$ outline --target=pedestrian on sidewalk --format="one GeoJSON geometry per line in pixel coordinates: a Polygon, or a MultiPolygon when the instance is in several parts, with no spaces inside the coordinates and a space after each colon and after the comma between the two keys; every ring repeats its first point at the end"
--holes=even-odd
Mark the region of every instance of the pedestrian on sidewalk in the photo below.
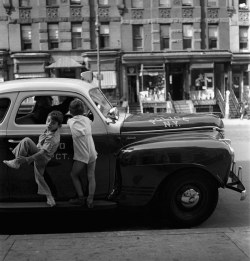
{"type": "Polygon", "coordinates": [[[60,134],[59,130],[63,121],[63,114],[59,111],[53,111],[48,114],[46,122],[46,128],[43,134],[42,133],[39,137],[37,146],[30,138],[26,137],[19,142],[12,152],[15,156],[15,159],[11,160],[4,160],[3,162],[8,166],[15,169],[19,169],[22,164],[27,163],[29,164],[34,163],[34,170],[35,180],[38,186],[38,194],[47,196],[47,204],[52,207],[56,205],[54,198],[49,187],[44,178],[45,169],[48,163],[52,158],[58,147],[60,143],[60,134]]]}
{"type": "Polygon", "coordinates": [[[69,108],[70,112],[73,117],[67,121],[71,131],[73,140],[74,154],[74,160],[72,169],[71,176],[78,198],[72,199],[71,198],[70,203],[83,206],[87,203],[88,208],[93,208],[93,202],[96,185],[95,176],[95,170],[97,154],[94,143],[92,135],[91,124],[91,120],[87,117],[83,115],[84,111],[84,105],[82,101],[78,99],[74,99],[70,104],[69,108]],[[88,185],[88,196],[86,202],[84,196],[84,192],[80,178],[83,174],[85,170],[87,171],[88,185]]]}
{"type": "Polygon", "coordinates": [[[241,106],[240,111],[241,115],[240,119],[243,120],[244,116],[247,115],[248,115],[248,105],[247,101],[243,101],[242,103],[241,101],[241,106]]]}

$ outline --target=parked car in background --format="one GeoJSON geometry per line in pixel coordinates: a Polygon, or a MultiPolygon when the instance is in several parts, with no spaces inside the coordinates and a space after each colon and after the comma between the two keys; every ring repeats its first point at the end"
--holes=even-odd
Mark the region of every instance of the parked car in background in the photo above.
{"type": "Polygon", "coordinates": [[[46,178],[56,198],[57,206],[52,209],[47,206],[42,196],[37,195],[37,188],[34,178],[33,167],[25,164],[18,170],[9,168],[2,162],[13,158],[11,151],[22,138],[28,136],[36,143],[39,135],[45,128],[45,124],[37,124],[33,116],[33,110],[37,96],[51,96],[54,104],[60,104],[68,97],[81,99],[85,105],[85,112],[92,120],[92,132],[98,156],[96,168],[96,180],[95,209],[122,207],[132,207],[147,206],[160,216],[171,222],[174,226],[187,227],[198,225],[207,219],[213,212],[216,207],[218,199],[218,191],[219,187],[232,189],[241,193],[241,199],[245,198],[245,188],[240,179],[241,169],[236,174],[234,159],[234,153],[229,140],[225,139],[222,120],[214,115],[196,114],[142,114],[134,115],[123,113],[119,114],[117,108],[113,107],[99,88],[90,83],[81,80],[56,78],[43,78],[39,79],[18,80],[1,83],[0,92],[0,211],[35,209],[42,209],[46,211],[68,210],[77,208],[69,204],[68,200],[75,194],[70,175],[72,165],[73,151],[72,139],[69,128],[66,123],[68,118],[72,116],[68,112],[64,114],[65,119],[61,129],[61,142],[58,150],[46,169],[46,178]]]}

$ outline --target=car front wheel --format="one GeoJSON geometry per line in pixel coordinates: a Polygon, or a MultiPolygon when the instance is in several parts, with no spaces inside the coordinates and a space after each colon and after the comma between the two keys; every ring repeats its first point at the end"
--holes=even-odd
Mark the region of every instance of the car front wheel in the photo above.
{"type": "Polygon", "coordinates": [[[198,225],[207,219],[213,212],[217,205],[218,199],[218,187],[216,183],[212,178],[207,175],[203,173],[193,173],[188,172],[175,175],[168,180],[164,186],[161,194],[161,198],[160,209],[162,214],[170,223],[176,227],[190,227],[198,225]]]}

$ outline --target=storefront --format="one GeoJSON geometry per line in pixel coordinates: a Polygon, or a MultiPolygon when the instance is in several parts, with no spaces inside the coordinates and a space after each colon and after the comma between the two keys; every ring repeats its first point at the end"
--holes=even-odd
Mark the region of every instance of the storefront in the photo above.
{"type": "Polygon", "coordinates": [[[50,54],[46,53],[15,53],[11,55],[11,58],[13,62],[14,69],[13,71],[14,75],[14,79],[19,79],[36,78],[49,77],[49,75],[47,71],[46,70],[46,66],[48,63],[50,56],[50,54]]]}
{"type": "Polygon", "coordinates": [[[177,101],[189,100],[192,101],[197,111],[204,112],[202,111],[212,112],[218,110],[216,97],[219,92],[224,99],[226,91],[230,85],[232,72],[231,63],[231,53],[227,52],[184,52],[176,53],[172,52],[166,53],[142,54],[125,54],[122,59],[122,63],[127,76],[122,85],[128,87],[122,91],[127,95],[128,104],[139,104],[144,112],[148,111],[152,112],[165,111],[171,111],[171,105],[177,101]]]}
{"type": "Polygon", "coordinates": [[[5,81],[8,80],[9,77],[8,76],[7,59],[7,52],[5,51],[0,51],[0,83],[5,81]]]}

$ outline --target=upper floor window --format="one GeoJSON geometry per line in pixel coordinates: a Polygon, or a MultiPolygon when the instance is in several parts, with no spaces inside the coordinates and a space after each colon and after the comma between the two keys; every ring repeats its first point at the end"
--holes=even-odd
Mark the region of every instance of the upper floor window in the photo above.
{"type": "Polygon", "coordinates": [[[32,49],[32,34],[31,25],[22,25],[21,28],[21,42],[22,50],[28,50],[32,49]]]}
{"type": "Polygon", "coordinates": [[[182,0],[182,6],[193,6],[193,0],[182,0]]]}
{"type": "Polygon", "coordinates": [[[20,0],[19,2],[19,6],[22,7],[29,7],[30,5],[30,0],[20,0]]]}
{"type": "Polygon", "coordinates": [[[183,49],[188,49],[192,48],[192,44],[193,32],[193,25],[189,24],[183,24],[183,49]]]}
{"type": "Polygon", "coordinates": [[[209,25],[208,28],[208,41],[209,49],[217,49],[218,47],[218,26],[216,25],[209,25]]]}
{"type": "Polygon", "coordinates": [[[171,0],[159,0],[159,6],[162,7],[170,7],[171,5],[171,0]]]}
{"type": "Polygon", "coordinates": [[[108,0],[99,0],[99,5],[108,5],[108,0]]]}
{"type": "Polygon", "coordinates": [[[248,34],[249,28],[246,26],[240,26],[239,29],[239,45],[240,51],[248,51],[248,37],[249,39],[248,34]]]}
{"type": "Polygon", "coordinates": [[[132,0],[132,8],[143,8],[143,0],[132,0]]]}
{"type": "Polygon", "coordinates": [[[208,0],[208,7],[217,7],[218,5],[218,0],[208,0]]]}
{"type": "Polygon", "coordinates": [[[80,24],[72,24],[72,49],[77,49],[82,47],[82,39],[81,35],[82,31],[82,25],[80,24]]]}
{"type": "Polygon", "coordinates": [[[100,48],[106,48],[110,47],[110,42],[109,44],[110,38],[110,33],[109,24],[101,24],[100,29],[100,48]]]}
{"type": "Polygon", "coordinates": [[[49,49],[57,49],[59,46],[59,28],[58,24],[48,24],[48,44],[49,49]]]}
{"type": "Polygon", "coordinates": [[[169,35],[170,35],[169,33],[170,29],[170,25],[160,25],[161,42],[161,50],[165,49],[169,49],[170,47],[170,39],[169,35]]]}
{"type": "Polygon", "coordinates": [[[46,5],[49,6],[53,6],[58,5],[58,4],[57,0],[46,0],[46,5]]]}
{"type": "Polygon", "coordinates": [[[81,4],[81,0],[70,0],[70,5],[80,5],[81,4]]]}
{"type": "Polygon", "coordinates": [[[143,48],[143,26],[141,25],[133,25],[133,50],[137,51],[141,50],[142,52],[143,48]]]}
{"type": "Polygon", "coordinates": [[[248,10],[248,0],[239,0],[239,9],[248,10]]]}

